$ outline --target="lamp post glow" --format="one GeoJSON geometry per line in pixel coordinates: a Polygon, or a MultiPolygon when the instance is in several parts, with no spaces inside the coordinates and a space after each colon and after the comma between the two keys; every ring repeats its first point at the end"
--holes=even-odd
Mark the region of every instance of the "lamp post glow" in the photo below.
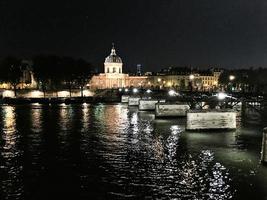
{"type": "Polygon", "coordinates": [[[133,93],[138,93],[138,89],[136,88],[134,88],[133,91],[133,93]]]}
{"type": "Polygon", "coordinates": [[[153,92],[149,89],[145,92],[149,94],[153,92]]]}
{"type": "Polygon", "coordinates": [[[125,90],[125,92],[128,92],[129,91],[127,87],[125,90]]]}
{"type": "Polygon", "coordinates": [[[192,73],[189,77],[190,83],[190,89],[192,93],[193,90],[193,81],[195,77],[192,73]]]}
{"type": "Polygon", "coordinates": [[[217,94],[218,99],[220,100],[224,100],[227,96],[228,95],[222,92],[221,92],[217,94]]]}
{"type": "Polygon", "coordinates": [[[230,75],[229,78],[230,81],[232,81],[236,78],[235,77],[234,75],[230,75]]]}
{"type": "Polygon", "coordinates": [[[167,93],[171,96],[175,96],[176,94],[177,93],[173,90],[171,90],[167,93]]]}

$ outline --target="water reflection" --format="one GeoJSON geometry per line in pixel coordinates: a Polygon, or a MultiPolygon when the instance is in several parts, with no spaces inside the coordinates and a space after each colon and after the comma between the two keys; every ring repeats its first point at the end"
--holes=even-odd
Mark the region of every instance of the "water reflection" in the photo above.
{"type": "Polygon", "coordinates": [[[11,106],[2,106],[1,119],[2,119],[1,136],[2,140],[1,151],[1,162],[0,170],[2,175],[1,188],[1,192],[4,199],[15,199],[19,198],[22,194],[23,190],[23,186],[21,178],[22,174],[23,167],[19,160],[22,153],[18,148],[18,143],[21,136],[17,134],[16,121],[16,114],[15,107],[11,106]]]}
{"type": "Polygon", "coordinates": [[[8,162],[12,158],[16,157],[17,150],[16,147],[16,142],[18,138],[18,135],[16,135],[16,127],[15,108],[11,106],[6,106],[2,108],[3,129],[2,127],[3,133],[2,138],[4,142],[2,156],[7,159],[6,161],[8,162]]]}
{"type": "Polygon", "coordinates": [[[16,127],[15,108],[11,106],[3,106],[2,111],[3,128],[3,131],[6,133],[14,133],[16,129],[16,127]]]}
{"type": "Polygon", "coordinates": [[[0,144],[1,153],[0,164],[0,175],[2,199],[22,199],[27,194],[37,193],[45,197],[48,188],[59,196],[66,197],[68,192],[74,192],[77,199],[92,199],[96,196],[100,199],[123,199],[127,198],[136,199],[214,199],[223,200],[240,197],[244,198],[260,190],[257,194],[258,199],[266,195],[267,169],[258,164],[261,139],[260,128],[248,125],[244,126],[241,117],[240,126],[236,131],[208,132],[185,132],[185,119],[155,119],[154,112],[140,112],[135,108],[129,108],[125,105],[120,104],[112,105],[99,104],[67,105],[63,104],[48,107],[43,105],[19,106],[0,106],[0,120],[2,142],[0,144]],[[255,188],[250,188],[252,182],[255,188]],[[34,187],[39,184],[43,187],[34,187]],[[22,119],[24,123],[19,123],[22,119]]]}
{"type": "Polygon", "coordinates": [[[61,104],[59,108],[59,125],[62,131],[66,131],[71,129],[73,124],[72,122],[73,116],[73,109],[71,105],[61,104]]]}
{"type": "Polygon", "coordinates": [[[176,156],[178,144],[179,135],[182,131],[182,129],[177,125],[173,125],[170,127],[171,133],[167,139],[167,145],[166,145],[168,152],[167,156],[170,162],[176,162],[176,156]]]}
{"type": "Polygon", "coordinates": [[[84,132],[88,131],[89,127],[90,119],[90,105],[86,103],[82,104],[82,118],[81,122],[82,126],[82,132],[84,132]]]}
{"type": "Polygon", "coordinates": [[[42,114],[43,108],[42,110],[42,105],[38,104],[33,104],[32,107],[31,111],[32,125],[32,131],[38,133],[42,131],[42,114]]]}

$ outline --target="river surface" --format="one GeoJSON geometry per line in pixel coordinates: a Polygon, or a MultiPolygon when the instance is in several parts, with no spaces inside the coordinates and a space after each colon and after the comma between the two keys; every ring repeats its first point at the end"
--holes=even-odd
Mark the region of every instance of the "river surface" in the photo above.
{"type": "Polygon", "coordinates": [[[260,165],[260,156],[262,132],[262,128],[267,125],[267,117],[252,112],[238,116],[238,129],[234,131],[190,132],[185,131],[185,119],[155,119],[153,112],[141,112],[136,108],[129,108],[125,105],[121,104],[108,105],[104,104],[58,105],[46,105],[33,104],[13,106],[0,105],[0,199],[55,199],[110,199],[192,199],[203,200],[214,199],[218,200],[235,199],[267,199],[267,167],[260,165]]]}

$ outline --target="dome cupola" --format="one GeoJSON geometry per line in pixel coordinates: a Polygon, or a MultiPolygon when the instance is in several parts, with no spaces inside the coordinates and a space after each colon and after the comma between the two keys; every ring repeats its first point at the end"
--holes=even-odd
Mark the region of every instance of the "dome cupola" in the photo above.
{"type": "Polygon", "coordinates": [[[107,57],[106,56],[105,63],[122,63],[122,61],[120,57],[116,54],[116,49],[115,51],[114,43],[113,46],[111,50],[111,54],[107,57]]]}

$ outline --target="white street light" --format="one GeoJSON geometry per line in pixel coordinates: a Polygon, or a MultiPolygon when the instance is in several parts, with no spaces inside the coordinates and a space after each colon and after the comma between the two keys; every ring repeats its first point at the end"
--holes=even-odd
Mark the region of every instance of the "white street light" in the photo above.
{"type": "Polygon", "coordinates": [[[138,91],[137,87],[136,89],[135,87],[133,90],[133,93],[137,93],[138,91]]]}
{"type": "Polygon", "coordinates": [[[195,77],[192,73],[189,77],[190,80],[193,80],[195,77]]]}
{"type": "Polygon", "coordinates": [[[152,92],[149,88],[146,92],[146,93],[150,94],[152,92]]]}
{"type": "Polygon", "coordinates": [[[167,93],[171,96],[175,96],[176,94],[177,93],[173,90],[171,90],[167,93]]]}
{"type": "Polygon", "coordinates": [[[229,78],[230,81],[232,81],[236,78],[235,77],[234,75],[230,75],[229,78]]]}
{"type": "Polygon", "coordinates": [[[222,92],[221,92],[217,94],[218,99],[221,100],[225,99],[227,96],[228,95],[222,92]]]}

